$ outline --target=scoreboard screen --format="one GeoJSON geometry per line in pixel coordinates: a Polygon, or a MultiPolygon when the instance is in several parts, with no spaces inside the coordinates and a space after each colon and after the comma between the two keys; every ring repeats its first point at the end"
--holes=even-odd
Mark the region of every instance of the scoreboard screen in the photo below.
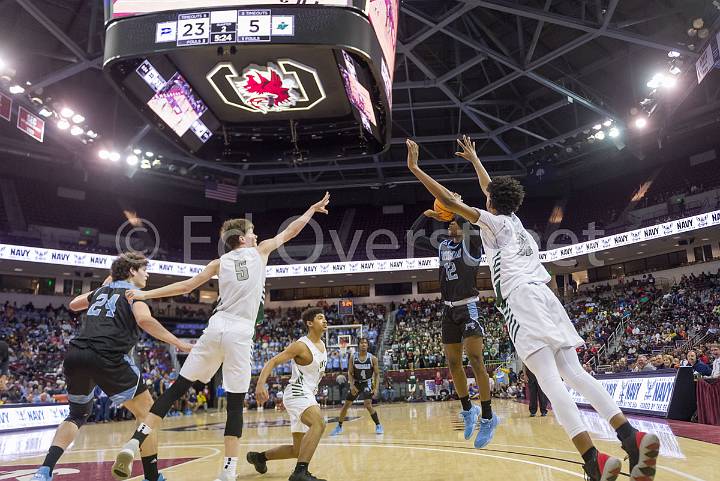
{"type": "Polygon", "coordinates": [[[150,124],[192,155],[208,160],[222,160],[229,163],[266,160],[296,162],[376,155],[390,147],[392,86],[396,47],[399,0],[174,0],[106,0],[106,29],[104,70],[113,84],[150,124]]]}
{"type": "Polygon", "coordinates": [[[339,302],[338,311],[339,315],[344,316],[353,316],[353,299],[340,299],[339,302]]]}

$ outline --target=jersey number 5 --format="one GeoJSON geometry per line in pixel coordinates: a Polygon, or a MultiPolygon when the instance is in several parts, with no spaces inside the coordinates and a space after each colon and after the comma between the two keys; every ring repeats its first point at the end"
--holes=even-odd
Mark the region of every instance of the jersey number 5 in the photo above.
{"type": "Polygon", "coordinates": [[[238,281],[244,281],[248,279],[249,278],[249,274],[248,269],[244,264],[244,262],[239,261],[235,261],[235,267],[236,277],[238,281]]]}
{"type": "Polygon", "coordinates": [[[102,307],[104,307],[106,311],[106,317],[113,317],[116,309],[116,303],[119,298],[119,294],[115,294],[109,297],[106,293],[102,293],[98,295],[96,300],[87,311],[87,316],[96,316],[100,315],[102,307]]]}

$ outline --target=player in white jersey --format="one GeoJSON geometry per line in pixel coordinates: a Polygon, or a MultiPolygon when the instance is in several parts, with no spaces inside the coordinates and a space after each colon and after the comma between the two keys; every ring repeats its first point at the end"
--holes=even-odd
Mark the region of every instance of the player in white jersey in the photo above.
{"type": "Polygon", "coordinates": [[[295,469],[288,481],[325,481],[315,477],[308,471],[308,467],[324,431],[326,424],[316,399],[319,384],[323,376],[327,362],[327,353],[322,338],[327,329],[327,321],[321,308],[308,308],[300,316],[309,333],[290,345],[282,352],[268,361],[261,372],[256,385],[256,398],[259,406],[270,398],[265,385],[274,368],[291,361],[292,374],[283,396],[284,406],[290,418],[290,428],[294,444],[279,446],[264,452],[248,452],[247,461],[253,465],[258,473],[263,474],[267,471],[267,460],[298,459],[295,469]]]}
{"type": "Polygon", "coordinates": [[[135,453],[152,431],[158,428],[172,405],[185,394],[195,382],[207,384],[222,365],[224,386],[227,393],[227,417],[224,436],[225,452],[223,468],[215,481],[235,481],[242,432],[244,399],[250,385],[253,340],[256,322],[262,320],[266,265],[270,254],[284,244],[298,235],[315,213],[326,213],[330,197],[327,192],[323,199],[311,207],[275,237],[258,243],[253,224],[245,219],[226,220],[221,229],[221,238],[230,249],[228,253],[209,263],[201,273],[192,278],[150,291],[130,291],[126,294],[129,299],[142,300],[174,296],[186,294],[201,286],[215,276],[219,278],[219,297],[218,304],[206,328],[185,362],[175,383],[156,400],[146,419],[142,420],[132,438],[119,453],[112,468],[113,477],[120,480],[130,477],[135,453]]]}
{"type": "Polygon", "coordinates": [[[482,191],[487,196],[486,210],[469,207],[418,167],[418,145],[408,139],[408,167],[430,192],[434,196],[450,210],[480,227],[482,239],[487,255],[498,306],[505,318],[507,329],[519,356],[535,375],[540,385],[552,404],[555,415],[584,459],[584,470],[591,481],[614,481],[619,476],[622,464],[619,459],[597,451],[581,419],[578,409],[562,381],[583,395],[616,431],[623,448],[629,455],[631,481],[653,481],[655,474],[655,467],[659,450],[659,440],[656,435],[635,430],[602,385],[581,367],[575,348],[583,344],[561,303],[546,284],[551,278],[540,262],[536,243],[515,214],[522,203],[524,196],[522,185],[513,178],[501,177],[492,181],[476,154],[474,144],[468,137],[458,141],[462,151],[455,154],[470,161],[476,169],[482,191]]]}

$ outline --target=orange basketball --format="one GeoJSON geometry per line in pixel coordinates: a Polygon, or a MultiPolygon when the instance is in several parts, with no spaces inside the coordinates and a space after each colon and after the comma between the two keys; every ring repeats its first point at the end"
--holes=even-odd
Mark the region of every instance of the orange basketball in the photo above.
{"type": "Polygon", "coordinates": [[[440,201],[436,199],[433,205],[433,210],[439,214],[440,218],[444,221],[448,222],[453,219],[454,213],[447,209],[440,201]]]}

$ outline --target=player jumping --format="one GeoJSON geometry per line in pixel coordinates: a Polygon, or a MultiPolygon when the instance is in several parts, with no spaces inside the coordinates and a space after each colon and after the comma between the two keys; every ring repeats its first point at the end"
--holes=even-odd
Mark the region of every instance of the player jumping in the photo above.
{"type": "Polygon", "coordinates": [[[330,197],[327,192],[323,199],[312,206],[274,238],[258,243],[253,224],[245,219],[226,220],[221,230],[221,237],[232,250],[210,263],[195,277],[154,290],[129,292],[128,297],[134,299],[147,299],[178,296],[189,293],[217,275],[219,282],[219,295],[218,304],[205,330],[185,362],[175,383],[157,399],[131,439],[117,456],[111,471],[116,479],[123,480],[131,477],[132,465],[137,448],[149,442],[154,446],[158,441],[145,438],[157,429],[173,404],[187,392],[194,382],[208,383],[222,364],[224,386],[227,393],[227,417],[224,435],[225,455],[222,471],[215,481],[234,481],[236,477],[237,463],[243,426],[243,407],[251,376],[252,348],[256,322],[262,319],[266,266],[270,254],[284,244],[298,235],[315,213],[326,213],[330,197]]]}
{"type": "Polygon", "coordinates": [[[314,476],[307,470],[326,427],[325,421],[316,398],[319,383],[323,376],[327,362],[327,353],[322,337],[327,329],[327,321],[321,308],[309,308],[302,313],[301,318],[309,333],[290,345],[281,353],[269,360],[262,369],[256,385],[256,398],[259,406],[267,401],[269,396],[265,385],[274,368],[291,361],[292,374],[283,396],[283,402],[289,416],[293,444],[279,446],[264,452],[248,452],[247,461],[253,465],[258,473],[263,474],[267,471],[266,461],[297,458],[297,464],[288,481],[325,481],[314,476]]]}
{"type": "MultiPolygon", "coordinates": [[[[456,215],[448,225],[447,235],[437,236],[438,243],[433,243],[429,235],[421,235],[423,223],[427,223],[428,217],[442,221],[433,210],[427,210],[417,219],[411,228],[415,247],[439,254],[441,300],[445,304],[441,322],[443,346],[447,361],[462,408],[461,414],[464,422],[464,438],[470,439],[477,425],[477,419],[481,417],[480,427],[474,442],[475,448],[483,448],[490,443],[499,424],[499,417],[492,412],[489,378],[484,362],[484,321],[478,309],[479,293],[476,284],[482,252],[482,242],[477,228],[473,228],[461,217],[456,215]],[[480,407],[471,403],[463,360],[463,349],[467,354],[479,389],[480,407]]],[[[460,195],[452,194],[460,200],[460,195]]]]}
{"type": "Polygon", "coordinates": [[[345,401],[338,418],[338,424],[335,429],[331,432],[330,436],[337,436],[343,432],[342,425],[345,419],[347,412],[355,400],[359,397],[363,400],[364,406],[369,413],[376,426],[375,430],[376,434],[383,434],[384,430],[380,423],[378,415],[372,405],[372,401],[373,397],[377,396],[379,388],[379,366],[377,358],[367,351],[369,344],[367,338],[361,338],[359,341],[359,352],[354,353],[351,357],[348,364],[348,380],[350,388],[345,401]]]}
{"type": "Polygon", "coordinates": [[[550,401],[556,416],[584,460],[584,471],[592,481],[613,481],[618,478],[622,465],[620,459],[597,451],[583,423],[578,409],[563,382],[582,394],[591,404],[612,426],[629,457],[631,481],[653,481],[660,444],[657,435],[636,431],[601,384],[583,369],[574,348],[585,344],[578,335],[561,303],[547,286],[550,277],[540,262],[537,243],[525,229],[515,213],[522,203],[524,196],[523,187],[514,179],[503,176],[492,181],[476,154],[474,144],[467,136],[457,142],[463,150],[455,154],[470,161],[476,170],[482,190],[487,197],[486,210],[471,207],[454,197],[452,193],[429,176],[418,165],[418,145],[411,140],[407,140],[409,169],[432,194],[451,211],[480,226],[483,243],[491,268],[491,276],[499,308],[504,316],[509,333],[519,357],[535,373],[540,385],[550,401]]]}

